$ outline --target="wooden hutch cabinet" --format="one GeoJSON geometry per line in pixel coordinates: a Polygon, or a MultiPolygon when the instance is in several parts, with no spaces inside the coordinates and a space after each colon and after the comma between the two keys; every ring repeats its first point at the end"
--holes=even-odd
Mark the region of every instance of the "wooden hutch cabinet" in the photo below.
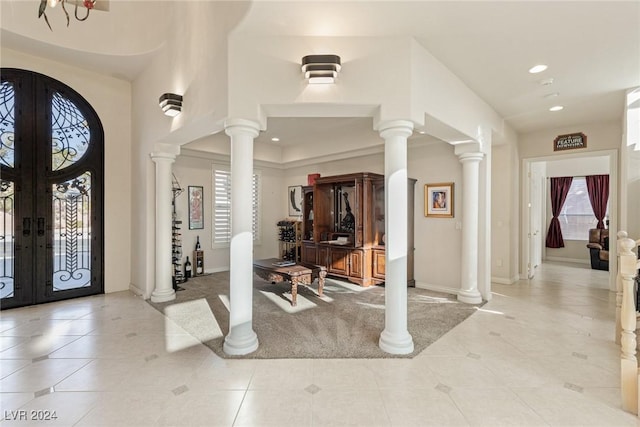
{"type": "MultiPolygon", "coordinates": [[[[313,186],[303,187],[303,222],[302,261],[326,266],[328,274],[345,279],[363,286],[368,286],[385,283],[385,270],[384,175],[371,173],[355,173],[318,178],[313,186]]],[[[409,203],[408,244],[408,285],[415,285],[413,274],[413,257],[414,253],[413,240],[414,190],[416,180],[410,179],[408,185],[409,203]]]]}

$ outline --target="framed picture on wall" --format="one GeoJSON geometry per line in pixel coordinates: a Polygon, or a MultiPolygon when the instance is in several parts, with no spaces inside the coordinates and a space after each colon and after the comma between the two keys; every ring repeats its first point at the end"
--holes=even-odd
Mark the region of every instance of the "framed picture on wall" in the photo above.
{"type": "Polygon", "coordinates": [[[203,186],[188,186],[189,220],[189,229],[204,229],[203,194],[203,186]]]}
{"type": "Polygon", "coordinates": [[[429,217],[450,218],[454,218],[454,182],[444,183],[425,184],[424,196],[425,198],[425,216],[429,217]]]}
{"type": "Polygon", "coordinates": [[[302,186],[289,186],[288,189],[288,206],[289,204],[288,213],[289,216],[302,216],[302,203],[303,201],[302,186]]]}

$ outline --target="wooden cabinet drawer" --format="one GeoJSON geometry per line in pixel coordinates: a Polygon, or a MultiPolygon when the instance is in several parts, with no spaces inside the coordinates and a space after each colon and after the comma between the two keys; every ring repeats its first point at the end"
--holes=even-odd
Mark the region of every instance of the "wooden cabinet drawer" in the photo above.
{"type": "Polygon", "coordinates": [[[329,265],[328,269],[330,273],[342,275],[349,275],[349,250],[338,248],[329,248],[329,265]]]}
{"type": "Polygon", "coordinates": [[[350,252],[349,275],[353,277],[362,278],[364,277],[364,252],[360,250],[354,250],[350,252]]]}
{"type": "Polygon", "coordinates": [[[329,252],[329,248],[325,246],[317,246],[317,257],[316,264],[319,265],[323,266],[329,269],[330,265],[329,252]]]}
{"type": "Polygon", "coordinates": [[[317,248],[315,244],[303,243],[302,248],[302,261],[308,263],[317,264],[317,248]]]}
{"type": "Polygon", "coordinates": [[[373,261],[372,266],[373,268],[372,275],[374,278],[383,279],[385,278],[385,250],[373,250],[373,261]]]}

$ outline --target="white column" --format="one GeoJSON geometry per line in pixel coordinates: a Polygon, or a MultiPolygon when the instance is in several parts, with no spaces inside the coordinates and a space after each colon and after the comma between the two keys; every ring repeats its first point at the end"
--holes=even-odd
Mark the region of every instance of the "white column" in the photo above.
{"type": "Polygon", "coordinates": [[[477,304],[482,302],[482,297],[478,290],[478,259],[479,247],[478,243],[479,203],[479,164],[483,157],[483,152],[466,152],[458,155],[463,167],[462,200],[462,241],[461,288],[458,294],[458,300],[465,303],[477,304]]]}
{"type": "Polygon", "coordinates": [[[407,187],[408,183],[407,162],[407,139],[413,132],[413,123],[409,121],[398,120],[382,123],[379,127],[380,136],[385,139],[385,228],[386,232],[385,277],[385,328],[380,335],[379,346],[383,351],[393,354],[407,354],[413,352],[414,346],[412,338],[407,329],[407,268],[408,198],[407,187]]]}
{"type": "Polygon", "coordinates": [[[257,336],[252,327],[253,265],[252,202],[253,159],[253,145],[254,139],[259,133],[259,124],[246,120],[236,119],[225,122],[225,131],[231,140],[231,219],[232,231],[230,247],[230,304],[229,333],[225,338],[223,348],[224,352],[230,355],[244,355],[257,350],[258,346],[257,336]]]}
{"type": "Polygon", "coordinates": [[[167,146],[165,150],[152,152],[151,157],[155,164],[155,196],[156,201],[155,206],[155,288],[150,296],[151,301],[157,303],[169,301],[175,299],[175,294],[172,281],[172,248],[171,244],[172,228],[172,166],[179,151],[179,147],[173,147],[167,146]]]}

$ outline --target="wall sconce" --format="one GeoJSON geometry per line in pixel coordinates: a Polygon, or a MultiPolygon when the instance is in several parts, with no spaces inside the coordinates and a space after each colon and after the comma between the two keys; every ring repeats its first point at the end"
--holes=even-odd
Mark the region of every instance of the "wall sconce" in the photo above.
{"type": "Polygon", "coordinates": [[[334,83],[341,68],[341,61],[339,56],[335,55],[307,55],[302,58],[302,64],[301,68],[306,79],[308,79],[310,84],[319,84],[334,83]]]}
{"type": "Polygon", "coordinates": [[[163,111],[165,115],[169,116],[174,117],[181,113],[183,97],[179,95],[171,93],[164,93],[159,99],[159,106],[163,111]]]}

